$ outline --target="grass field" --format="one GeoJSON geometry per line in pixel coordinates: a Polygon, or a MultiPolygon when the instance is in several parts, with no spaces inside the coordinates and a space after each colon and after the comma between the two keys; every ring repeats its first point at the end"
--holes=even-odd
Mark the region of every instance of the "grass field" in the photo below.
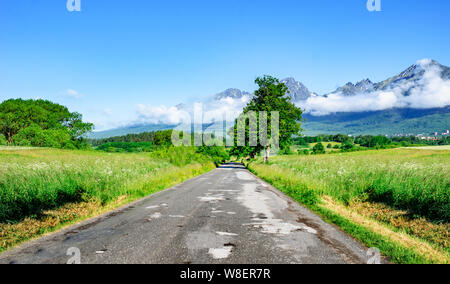
{"type": "Polygon", "coordinates": [[[426,150],[414,149],[397,149],[310,156],[284,156],[274,157],[268,165],[264,165],[261,160],[252,163],[248,166],[252,171],[301,203],[306,205],[360,240],[370,247],[377,247],[395,263],[448,263],[450,259],[449,223],[450,219],[450,151],[426,148],[426,150]]]}
{"type": "Polygon", "coordinates": [[[411,147],[412,149],[427,150],[437,150],[446,151],[446,150],[450,151],[450,145],[446,145],[444,146],[434,146],[418,147],[411,147]]]}
{"type": "Polygon", "coordinates": [[[0,148],[0,252],[19,243],[52,231],[67,225],[105,212],[171,186],[208,171],[215,167],[210,159],[198,154],[192,148],[179,148],[148,154],[113,154],[94,151],[78,151],[47,149],[0,148]]]}

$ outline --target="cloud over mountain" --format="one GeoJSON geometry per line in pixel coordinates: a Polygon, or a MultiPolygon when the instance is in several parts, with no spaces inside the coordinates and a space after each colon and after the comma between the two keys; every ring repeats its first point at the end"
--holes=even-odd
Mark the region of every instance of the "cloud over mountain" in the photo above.
{"type": "MultiPolygon", "coordinates": [[[[288,95],[295,104],[302,108],[309,117],[318,118],[341,113],[347,114],[380,111],[386,111],[396,109],[419,109],[423,110],[439,108],[444,108],[450,106],[450,68],[442,65],[435,61],[428,59],[422,59],[402,72],[381,82],[375,83],[368,79],[363,80],[355,84],[349,83],[326,95],[319,95],[311,91],[301,83],[292,78],[288,78],[281,81],[288,87],[289,91],[288,95]]],[[[197,123],[199,121],[194,122],[194,112],[202,115],[204,124],[212,124],[224,121],[233,121],[242,111],[245,106],[252,99],[252,94],[238,89],[228,89],[203,101],[177,105],[172,107],[141,104],[137,106],[137,115],[135,120],[127,125],[131,126],[154,125],[175,125],[197,123]]]]}
{"type": "Polygon", "coordinates": [[[305,100],[301,100],[296,103],[300,106],[305,109],[307,113],[318,116],[341,112],[352,112],[375,111],[397,108],[412,108],[417,109],[440,108],[450,105],[450,81],[448,68],[432,60],[427,59],[418,61],[418,62],[400,74],[377,84],[374,84],[369,81],[364,81],[365,85],[359,92],[355,92],[361,84],[361,82],[356,85],[350,83],[334,92],[324,96],[312,96],[305,100]]]}
{"type": "Polygon", "coordinates": [[[232,121],[239,116],[246,104],[250,101],[251,97],[250,93],[241,93],[238,95],[233,97],[229,96],[216,96],[215,99],[202,102],[198,102],[191,104],[184,104],[173,107],[144,105],[142,104],[138,105],[138,119],[136,123],[165,124],[171,124],[175,125],[185,123],[193,123],[194,118],[194,112],[198,115],[202,115],[203,119],[203,123],[212,123],[226,120],[227,121],[232,121]]]}

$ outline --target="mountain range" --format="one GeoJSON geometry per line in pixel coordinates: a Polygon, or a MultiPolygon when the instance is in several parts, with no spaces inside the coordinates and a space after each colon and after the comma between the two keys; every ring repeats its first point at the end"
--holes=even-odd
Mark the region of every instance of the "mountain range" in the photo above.
{"type": "MultiPolygon", "coordinates": [[[[350,82],[328,94],[320,95],[311,91],[303,84],[293,78],[287,78],[280,81],[288,87],[290,100],[301,106],[307,105],[311,100],[318,99],[325,101],[329,98],[339,98],[350,104],[358,104],[356,99],[367,98],[373,98],[374,94],[386,93],[391,95],[395,93],[406,102],[414,102],[401,105],[395,105],[381,109],[373,109],[350,111],[341,111],[338,107],[335,112],[318,115],[312,111],[306,110],[304,116],[305,120],[303,127],[307,135],[342,133],[355,135],[362,134],[386,134],[384,135],[431,133],[444,131],[450,128],[450,106],[445,104],[438,107],[434,106],[428,107],[426,103],[420,105],[421,95],[428,96],[427,92],[436,92],[436,80],[447,84],[440,95],[447,102],[450,97],[450,92],[448,88],[450,79],[450,68],[432,60],[422,60],[396,75],[378,83],[374,83],[368,78],[356,83],[350,82]],[[432,84],[430,90],[424,88],[423,84],[432,84]]],[[[169,129],[174,127],[173,125],[161,124],[141,124],[103,132],[92,133],[91,138],[101,138],[126,134],[169,129]]],[[[222,100],[237,100],[246,97],[251,98],[252,94],[248,92],[231,88],[213,96],[213,100],[220,102],[222,100]]],[[[218,128],[223,127],[219,123],[218,128]]]]}

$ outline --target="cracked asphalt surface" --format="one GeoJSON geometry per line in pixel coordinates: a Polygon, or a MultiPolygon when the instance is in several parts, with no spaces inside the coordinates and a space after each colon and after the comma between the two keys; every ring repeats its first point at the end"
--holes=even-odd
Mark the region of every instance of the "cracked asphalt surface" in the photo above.
{"type": "Polygon", "coordinates": [[[92,219],[29,243],[0,255],[0,263],[48,264],[65,264],[71,257],[66,254],[69,248],[78,248],[81,253],[81,264],[278,264],[367,263],[367,249],[347,235],[318,217],[257,177],[238,164],[227,164],[206,174],[102,216],[92,219]]]}

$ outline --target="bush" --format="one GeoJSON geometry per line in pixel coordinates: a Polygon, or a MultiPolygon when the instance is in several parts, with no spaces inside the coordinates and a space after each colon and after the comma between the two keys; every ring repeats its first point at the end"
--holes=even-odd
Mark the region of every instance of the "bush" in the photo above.
{"type": "Polygon", "coordinates": [[[328,149],[331,149],[332,148],[332,144],[330,142],[327,146],[328,149]]]}
{"type": "Polygon", "coordinates": [[[301,155],[309,155],[310,153],[311,152],[307,149],[303,150],[300,151],[299,149],[298,154],[301,155]]]}
{"type": "Polygon", "coordinates": [[[282,147],[279,152],[278,154],[281,155],[290,155],[294,154],[294,153],[291,148],[290,145],[285,145],[287,146],[282,147]]]}
{"type": "Polygon", "coordinates": [[[76,148],[74,144],[75,142],[71,140],[71,136],[66,129],[56,129],[44,130],[40,127],[36,125],[31,126],[26,128],[21,129],[13,138],[13,143],[18,146],[50,147],[53,148],[65,148],[72,149],[76,148]]]}
{"type": "Polygon", "coordinates": [[[188,147],[182,146],[178,147],[173,146],[169,147],[161,148],[156,151],[151,153],[150,156],[151,157],[159,159],[164,159],[173,165],[180,167],[187,165],[194,162],[204,162],[210,159],[205,156],[201,154],[197,153],[197,149],[194,147],[188,147]]]}
{"type": "Polygon", "coordinates": [[[5,137],[1,134],[0,135],[0,146],[7,145],[7,141],[5,137]]]}
{"type": "Polygon", "coordinates": [[[316,154],[323,154],[325,153],[325,149],[323,144],[321,143],[317,143],[313,148],[313,153],[316,154]]]}
{"type": "Polygon", "coordinates": [[[353,150],[354,148],[354,144],[352,142],[348,141],[346,142],[343,144],[342,143],[342,148],[341,146],[343,152],[348,152],[353,150]]]}
{"type": "Polygon", "coordinates": [[[214,163],[217,165],[226,161],[230,159],[230,156],[228,152],[225,147],[215,146],[202,146],[197,149],[197,153],[199,153],[209,157],[213,159],[214,163]]]}

